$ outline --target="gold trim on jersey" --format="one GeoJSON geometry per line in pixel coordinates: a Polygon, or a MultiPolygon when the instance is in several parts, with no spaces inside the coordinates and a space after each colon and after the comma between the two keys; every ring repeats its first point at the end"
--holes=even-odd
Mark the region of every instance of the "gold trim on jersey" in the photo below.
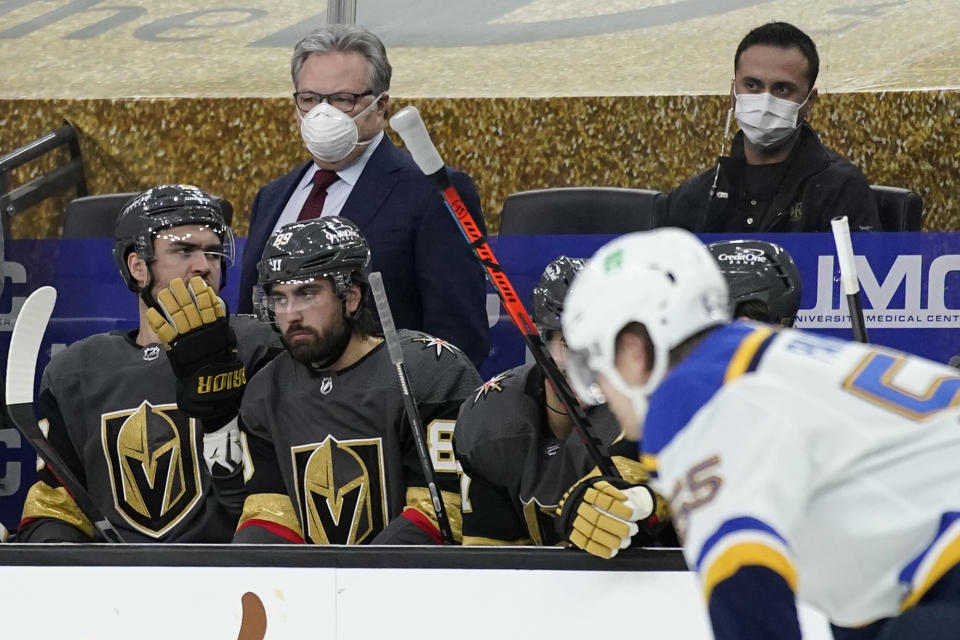
{"type": "MultiPolygon", "coordinates": [[[[424,487],[407,487],[405,494],[405,507],[415,509],[428,518],[435,527],[439,528],[431,497],[428,489],[424,487]]],[[[462,515],[460,509],[461,502],[459,493],[450,492],[441,490],[441,496],[455,540],[459,541],[463,539],[462,528],[462,515]]]]}
{"type": "Polygon", "coordinates": [[[704,593],[708,601],[715,586],[736,574],[739,569],[746,566],[760,566],[768,568],[784,578],[792,590],[796,592],[797,578],[797,572],[792,562],[780,551],[767,545],[757,542],[744,542],[731,546],[712,562],[708,569],[702,574],[704,593]]]}
{"type": "Polygon", "coordinates": [[[477,536],[464,536],[462,543],[465,546],[528,546],[532,544],[540,544],[534,542],[529,539],[509,540],[502,540],[477,536]]]}
{"type": "Polygon", "coordinates": [[[766,339],[774,332],[772,328],[768,327],[761,327],[756,329],[743,338],[737,348],[730,360],[727,367],[724,378],[724,384],[728,383],[742,375],[746,372],[758,350],[766,339]]]}
{"type": "Polygon", "coordinates": [[[640,461],[642,465],[648,469],[650,473],[655,473],[658,469],[658,461],[657,457],[651,454],[643,453],[640,456],[640,461]]]}
{"type": "Polygon", "coordinates": [[[624,480],[633,484],[637,484],[646,483],[649,479],[649,468],[644,463],[642,459],[640,461],[621,456],[614,456],[612,459],[616,467],[624,480]]]}
{"type": "Polygon", "coordinates": [[[952,568],[960,563],[960,534],[955,539],[948,543],[927,572],[919,586],[910,593],[903,601],[900,608],[901,612],[915,605],[930,589],[939,580],[952,568]]]}
{"type": "Polygon", "coordinates": [[[238,526],[249,520],[258,519],[278,524],[294,532],[303,538],[302,530],[295,511],[293,503],[287,494],[259,493],[247,497],[244,502],[243,509],[238,526]]]}
{"type": "Polygon", "coordinates": [[[52,518],[66,523],[76,528],[90,538],[94,537],[95,533],[94,526],[81,511],[64,487],[53,488],[42,481],[38,481],[29,490],[24,503],[22,518],[52,518]]]}

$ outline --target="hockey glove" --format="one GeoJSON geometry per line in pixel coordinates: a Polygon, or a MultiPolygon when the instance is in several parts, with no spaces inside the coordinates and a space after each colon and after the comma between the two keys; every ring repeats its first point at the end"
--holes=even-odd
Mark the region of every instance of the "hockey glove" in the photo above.
{"type": "Polygon", "coordinates": [[[617,478],[600,476],[588,478],[571,487],[560,502],[557,511],[559,517],[558,524],[560,535],[578,547],[596,556],[606,559],[612,558],[622,549],[629,546],[632,538],[639,530],[637,523],[651,516],[654,512],[656,501],[653,491],[644,485],[632,484],[617,478]]]}
{"type": "Polygon", "coordinates": [[[205,431],[216,431],[237,414],[246,380],[245,369],[238,356],[236,336],[229,324],[224,303],[201,277],[193,277],[187,287],[179,277],[173,280],[168,288],[158,292],[156,308],[147,309],[147,320],[167,349],[167,355],[177,380],[177,402],[180,409],[189,416],[202,419],[205,431]]]}

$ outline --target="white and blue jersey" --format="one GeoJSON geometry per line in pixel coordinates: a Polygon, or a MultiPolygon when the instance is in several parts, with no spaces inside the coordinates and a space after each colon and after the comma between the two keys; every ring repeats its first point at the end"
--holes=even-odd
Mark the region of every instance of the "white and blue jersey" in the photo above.
{"type": "Polygon", "coordinates": [[[897,615],[930,594],[931,587],[960,560],[960,371],[895,351],[741,321],[711,332],[668,376],[652,396],[643,435],[644,452],[656,461],[656,490],[670,499],[675,525],[683,538],[686,561],[700,575],[717,637],[799,637],[793,595],[818,608],[838,627],[861,627],[897,615]],[[744,611],[755,617],[752,627],[744,624],[744,611]]]}

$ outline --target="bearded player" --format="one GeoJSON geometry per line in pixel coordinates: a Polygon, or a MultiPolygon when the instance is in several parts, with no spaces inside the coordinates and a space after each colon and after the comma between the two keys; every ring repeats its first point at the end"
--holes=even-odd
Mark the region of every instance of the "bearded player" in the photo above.
{"type": "MultiPolygon", "coordinates": [[[[441,542],[440,532],[405,412],[396,372],[369,308],[365,304],[370,253],[366,240],[350,220],[331,216],[285,225],[271,236],[258,267],[259,304],[262,319],[276,326],[287,349],[249,382],[239,419],[248,442],[252,475],[247,483],[247,495],[235,542],[342,544],[387,543],[406,544],[441,542]]],[[[399,335],[410,380],[444,502],[456,537],[460,531],[458,474],[451,443],[458,407],[481,381],[473,365],[456,346],[418,331],[400,330],[399,335]]]]}

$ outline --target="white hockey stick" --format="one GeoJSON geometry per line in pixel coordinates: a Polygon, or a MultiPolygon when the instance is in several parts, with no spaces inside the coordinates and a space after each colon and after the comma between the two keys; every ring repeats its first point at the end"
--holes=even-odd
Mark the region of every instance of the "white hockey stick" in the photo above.
{"type": "Polygon", "coordinates": [[[403,353],[388,302],[380,272],[373,272],[368,279],[377,309],[391,361],[395,366],[401,389],[405,409],[413,436],[419,460],[433,505],[442,539],[444,544],[456,544],[453,533],[440,492],[425,440],[425,434],[403,361],[403,353]]]}
{"type": "Polygon", "coordinates": [[[33,408],[33,390],[37,361],[42,340],[56,301],[56,290],[48,285],[33,292],[24,302],[17,317],[11,338],[6,371],[6,396],[7,412],[17,428],[37,452],[106,542],[123,542],[121,536],[101,513],[84,487],[74,475],[46,438],[38,425],[33,408]]]}
{"type": "Polygon", "coordinates": [[[831,224],[838,257],[839,266],[841,275],[841,285],[846,297],[854,336],[857,341],[864,343],[868,342],[857,271],[853,251],[847,216],[840,216],[832,219],[831,224]]]}

